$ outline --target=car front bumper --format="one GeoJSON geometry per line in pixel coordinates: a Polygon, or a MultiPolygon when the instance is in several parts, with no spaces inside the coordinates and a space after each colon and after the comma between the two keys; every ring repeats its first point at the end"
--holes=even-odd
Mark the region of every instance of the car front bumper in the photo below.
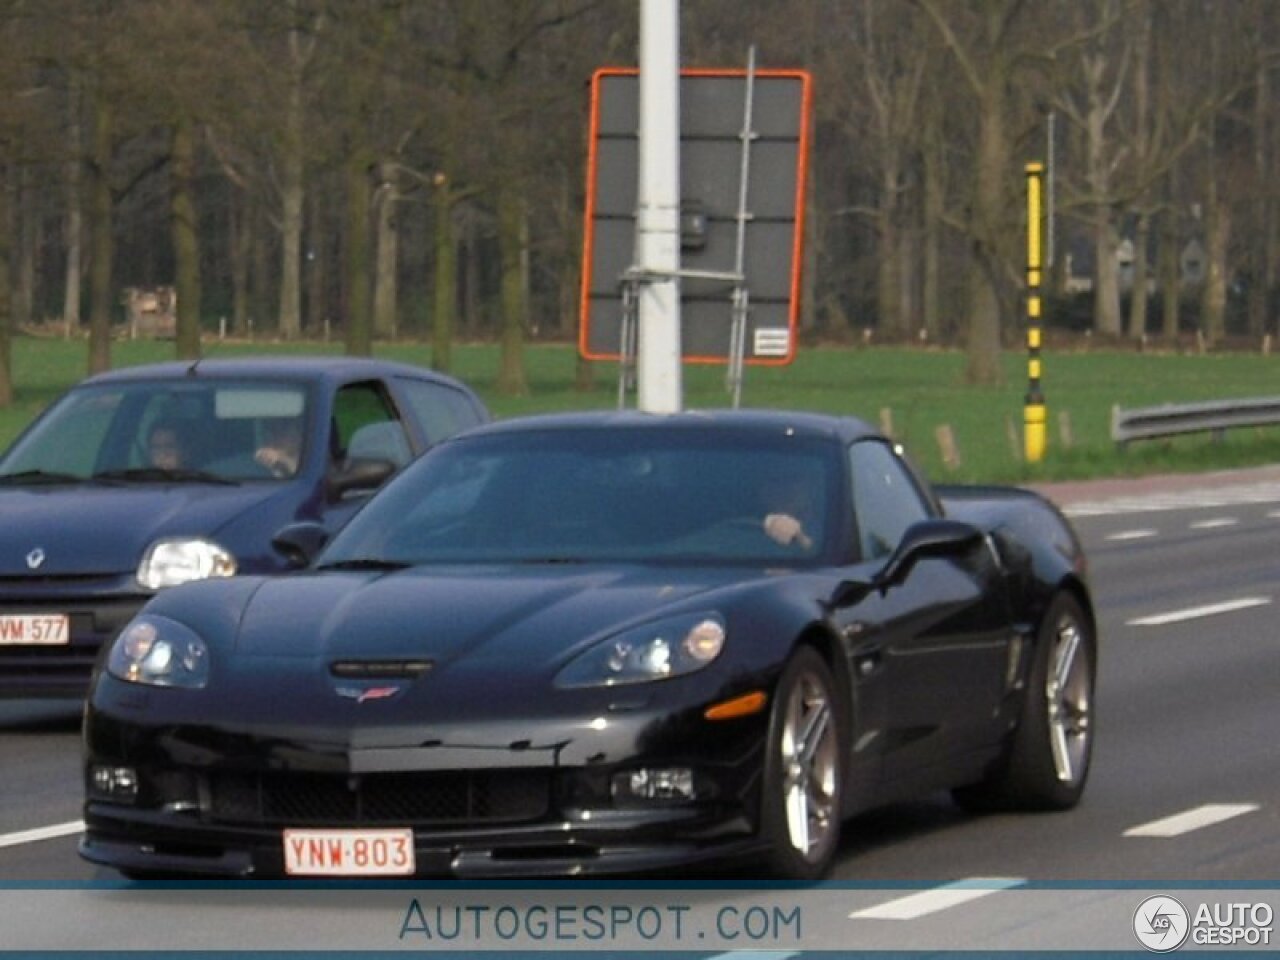
{"type": "Polygon", "coordinates": [[[285,830],[412,829],[417,876],[485,878],[643,873],[745,854],[757,849],[758,802],[768,712],[727,721],[706,721],[700,707],[692,710],[654,702],[631,712],[614,713],[603,730],[591,712],[527,719],[424,724],[382,729],[274,723],[206,725],[140,722],[157,702],[105,676],[90,701],[85,730],[86,830],[80,852],[85,859],[130,873],[274,878],[285,874],[285,830]],[[95,770],[125,768],[134,793],[123,800],[95,780],[95,770]],[[675,794],[647,794],[643,783],[673,771],[687,772],[687,785],[675,794]]]}

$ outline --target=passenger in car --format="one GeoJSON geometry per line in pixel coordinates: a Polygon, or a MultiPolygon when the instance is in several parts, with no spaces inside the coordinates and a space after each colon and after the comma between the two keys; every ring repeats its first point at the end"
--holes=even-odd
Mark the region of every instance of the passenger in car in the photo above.
{"type": "Polygon", "coordinates": [[[297,472],[303,436],[301,417],[286,417],[267,420],[264,429],[264,441],[255,454],[255,460],[277,477],[288,477],[297,472]]]}

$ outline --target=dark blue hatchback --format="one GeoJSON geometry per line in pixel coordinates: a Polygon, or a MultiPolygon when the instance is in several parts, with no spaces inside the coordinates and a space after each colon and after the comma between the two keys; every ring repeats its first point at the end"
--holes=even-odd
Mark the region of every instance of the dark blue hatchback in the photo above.
{"type": "Polygon", "coordinates": [[[133,367],[90,378],[68,392],[33,422],[0,459],[0,697],[81,696],[99,651],[157,590],[191,580],[284,570],[287,560],[270,545],[273,533],[290,522],[314,521],[333,531],[391,474],[433,444],[490,418],[477,395],[455,380],[413,366],[360,358],[293,357],[203,361],[133,367]]]}

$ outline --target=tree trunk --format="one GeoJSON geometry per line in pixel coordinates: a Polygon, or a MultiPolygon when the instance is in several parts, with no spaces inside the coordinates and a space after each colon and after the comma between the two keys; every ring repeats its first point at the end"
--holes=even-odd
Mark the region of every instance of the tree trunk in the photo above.
{"type": "Polygon", "coordinates": [[[65,168],[66,206],[65,230],[66,264],[62,317],[67,336],[78,331],[81,323],[82,256],[83,238],[81,181],[84,161],[81,128],[79,88],[73,83],[68,92],[68,159],[65,168]]]}
{"type": "Polygon", "coordinates": [[[1131,293],[1128,334],[1131,339],[1140,340],[1145,336],[1147,323],[1148,305],[1148,285],[1149,269],[1147,250],[1150,232],[1150,216],[1146,212],[1139,214],[1135,229],[1133,272],[1133,287],[1131,293]]]}
{"type": "Polygon", "coordinates": [[[1001,306],[998,286],[1002,267],[999,249],[1000,228],[1007,200],[1006,192],[1009,149],[1005,127],[1005,81],[1002,75],[995,78],[989,76],[979,114],[979,141],[972,225],[972,248],[976,268],[970,272],[965,379],[972,384],[999,384],[1003,378],[1000,362],[1001,306]]]}
{"type": "MultiPolygon", "coordinates": [[[[1274,191],[1266,190],[1253,206],[1253,212],[1257,241],[1251,244],[1250,268],[1251,278],[1248,300],[1249,331],[1256,338],[1269,331],[1268,304],[1270,296],[1270,278],[1273,251],[1270,239],[1274,231],[1273,219],[1275,210],[1274,191]]],[[[1259,183],[1267,183],[1271,174],[1270,150],[1271,138],[1270,112],[1273,107],[1270,98],[1270,66],[1259,66],[1257,74],[1253,131],[1254,143],[1254,170],[1259,183]]]]}
{"type": "Polygon", "coordinates": [[[1159,279],[1162,301],[1162,337],[1172,344],[1179,336],[1180,280],[1180,261],[1177,232],[1173,211],[1167,209],[1161,216],[1159,230],[1159,279]]]}
{"type": "Polygon", "coordinates": [[[289,17],[292,22],[288,35],[287,86],[281,150],[281,250],[278,325],[279,335],[288,340],[298,339],[302,332],[302,249],[307,191],[305,178],[306,122],[305,82],[307,69],[314,53],[322,18],[304,13],[298,0],[288,0],[289,17]]]}
{"type": "Polygon", "coordinates": [[[311,328],[313,335],[327,333],[327,318],[330,314],[330,307],[326,293],[326,270],[328,265],[327,248],[322,203],[314,190],[308,199],[310,208],[307,227],[307,325],[311,328]]]}
{"type": "Polygon", "coordinates": [[[1118,264],[1116,257],[1118,245],[1116,231],[1108,210],[1097,210],[1094,226],[1094,325],[1097,332],[1111,336],[1118,336],[1121,331],[1121,319],[1118,264]]]}
{"type": "Polygon", "coordinates": [[[905,331],[905,319],[900,308],[900,287],[901,279],[900,248],[898,240],[898,195],[895,172],[882,172],[881,181],[882,201],[876,217],[877,235],[877,299],[878,325],[883,336],[890,337],[901,336],[905,331]]]}
{"type": "Polygon", "coordinates": [[[1202,327],[1209,344],[1219,344],[1225,336],[1228,267],[1227,262],[1227,250],[1230,224],[1229,215],[1216,191],[1212,191],[1206,206],[1206,272],[1202,303],[1202,327]]]}
{"type": "Polygon", "coordinates": [[[458,301],[456,243],[452,218],[452,194],[449,180],[445,174],[439,174],[434,184],[434,291],[431,324],[431,347],[432,367],[446,373],[452,369],[452,344],[455,316],[458,301]]]}
{"type": "Polygon", "coordinates": [[[90,276],[90,317],[88,370],[91,375],[111,369],[111,356],[112,261],[113,255],[112,223],[113,203],[109,179],[112,155],[112,120],[109,107],[100,92],[96,92],[93,101],[92,185],[89,210],[91,255],[90,276]]]}
{"type": "Polygon", "coordinates": [[[346,165],[347,205],[346,286],[348,296],[345,340],[346,352],[351,355],[370,355],[372,351],[372,340],[370,300],[370,197],[368,151],[362,148],[354,148],[346,165]]]}
{"type": "Polygon", "coordinates": [[[481,246],[474,217],[467,217],[463,224],[461,247],[462,259],[461,325],[467,336],[476,337],[489,334],[481,288],[483,272],[481,262],[481,246]]]}
{"type": "Polygon", "coordinates": [[[270,333],[272,326],[270,319],[274,312],[269,305],[272,301],[271,279],[272,271],[270,260],[270,223],[260,200],[254,198],[248,211],[251,218],[249,279],[250,303],[247,332],[250,336],[270,333]]]}
{"type": "Polygon", "coordinates": [[[383,172],[382,182],[376,194],[376,260],[373,305],[375,333],[381,338],[394,339],[398,332],[397,312],[398,305],[397,277],[399,254],[399,238],[396,214],[397,192],[393,181],[394,173],[388,164],[383,172]]]}
{"type": "Polygon", "coordinates": [[[522,198],[509,186],[499,188],[498,205],[498,223],[501,269],[501,298],[502,308],[500,350],[500,366],[497,381],[497,390],[506,395],[523,395],[528,392],[524,364],[524,341],[528,307],[524,268],[527,234],[522,198]]]}
{"type": "MultiPolygon", "coordinates": [[[[945,195],[943,183],[943,160],[940,146],[932,136],[925,146],[924,189],[924,228],[921,301],[924,327],[931,341],[941,339],[945,332],[942,328],[940,289],[941,275],[941,242],[943,218],[945,209],[945,195]]],[[[936,135],[936,127],[931,124],[930,131],[936,135]]]]}
{"type": "Polygon", "coordinates": [[[247,322],[250,310],[249,301],[249,267],[252,236],[252,222],[248,209],[248,200],[242,192],[236,191],[232,195],[229,205],[229,239],[232,288],[232,333],[237,336],[244,336],[247,331],[247,322]]]}
{"type": "Polygon", "coordinates": [[[31,323],[34,318],[35,289],[36,283],[35,252],[37,248],[37,219],[33,210],[30,167],[23,166],[14,179],[10,217],[13,228],[11,236],[17,243],[16,257],[12,252],[14,286],[11,295],[11,308],[10,329],[15,330],[31,323]]]}
{"type": "MultiPolygon", "coordinates": [[[[11,236],[9,230],[0,230],[0,408],[6,408],[12,405],[14,394],[12,375],[11,340],[12,320],[10,278],[10,268],[11,236]]],[[[8,222],[8,210],[4,209],[8,200],[7,184],[0,181],[0,225],[8,222]]],[[[0,167],[0,175],[7,180],[11,172],[0,167]]]]}
{"type": "Polygon", "coordinates": [[[200,259],[198,222],[192,191],[195,162],[195,148],[191,121],[184,118],[176,123],[172,130],[171,153],[171,222],[175,262],[176,324],[176,354],[179,359],[194,359],[201,355],[200,323],[201,297],[200,259]]]}
{"type": "Polygon", "coordinates": [[[279,332],[287,340],[297,339],[301,334],[301,255],[306,195],[304,167],[304,117],[302,69],[296,68],[291,71],[285,122],[282,167],[281,273],[280,286],[279,332]]]}

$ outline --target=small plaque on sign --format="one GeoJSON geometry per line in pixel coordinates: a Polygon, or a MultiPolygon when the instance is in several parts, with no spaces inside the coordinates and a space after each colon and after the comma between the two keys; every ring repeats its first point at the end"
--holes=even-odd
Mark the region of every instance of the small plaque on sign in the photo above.
{"type": "Polygon", "coordinates": [[[771,327],[767,328],[757,328],[754,332],[753,356],[784,357],[789,355],[790,341],[790,330],[785,327],[771,327]]]}

